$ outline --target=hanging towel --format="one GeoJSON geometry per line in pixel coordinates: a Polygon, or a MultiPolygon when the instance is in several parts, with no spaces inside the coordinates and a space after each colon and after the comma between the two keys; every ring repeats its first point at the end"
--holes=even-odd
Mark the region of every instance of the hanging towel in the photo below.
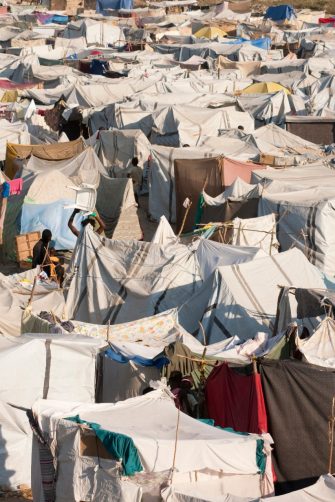
{"type": "Polygon", "coordinates": [[[123,475],[130,476],[138,472],[144,471],[143,469],[136,446],[131,438],[123,434],[113,432],[102,429],[99,424],[80,419],[80,415],[64,418],[78,424],[84,424],[90,427],[95,433],[110,454],[117,460],[122,460],[123,475]]]}
{"type": "Polygon", "coordinates": [[[10,186],[8,182],[4,182],[2,186],[2,197],[4,198],[8,198],[10,194],[10,186]]]}
{"type": "Polygon", "coordinates": [[[19,178],[9,181],[10,189],[10,195],[18,195],[21,193],[23,184],[23,180],[22,178],[19,178]]]}

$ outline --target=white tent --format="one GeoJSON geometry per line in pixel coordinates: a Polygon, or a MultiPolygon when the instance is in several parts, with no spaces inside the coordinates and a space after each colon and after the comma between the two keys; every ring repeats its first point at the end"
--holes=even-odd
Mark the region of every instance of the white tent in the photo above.
{"type": "MultiPolygon", "coordinates": [[[[104,500],[107,496],[116,500],[138,501],[150,494],[150,500],[159,501],[161,485],[166,482],[174,468],[174,478],[182,480],[198,478],[222,480],[222,486],[229,482],[231,490],[239,493],[243,490],[247,490],[254,496],[260,496],[262,489],[269,490],[274,489],[267,469],[264,477],[260,475],[256,459],[257,441],[263,436],[251,435],[245,436],[225,431],[202,423],[178,411],[170,397],[161,389],[143,396],[120,402],[113,405],[88,405],[75,402],[71,403],[52,401],[37,401],[33,408],[44,437],[52,439],[57,433],[58,456],[58,473],[56,485],[56,497],[58,501],[86,500],[89,492],[95,500],[104,500]],[[87,449],[88,445],[87,435],[83,434],[77,424],[65,418],[79,416],[80,420],[96,423],[107,434],[122,434],[131,439],[136,450],[143,470],[130,477],[120,477],[119,472],[120,464],[105,455],[100,458],[98,463],[94,451],[90,454],[87,449]],[[176,428],[178,418],[178,439],[176,444],[176,428]],[[86,444],[86,458],[82,455],[86,444]],[[162,427],[162,417],[164,417],[164,427],[162,427]]],[[[34,500],[39,500],[42,487],[36,471],[33,487],[34,500]]],[[[264,436],[265,444],[262,453],[268,459],[268,439],[264,436]]],[[[34,458],[34,465],[38,470],[39,462],[37,454],[34,458]]],[[[123,457],[122,468],[125,469],[127,460],[123,457]]],[[[271,469],[271,461],[267,464],[271,469]]]]}
{"type": "Polygon", "coordinates": [[[95,386],[96,354],[106,343],[102,340],[95,340],[81,336],[59,335],[52,335],[27,335],[15,338],[7,336],[0,336],[0,376],[1,380],[0,397],[0,485],[15,488],[22,483],[30,487],[31,477],[32,433],[25,410],[30,408],[37,398],[70,400],[78,399],[84,402],[95,402],[95,386]]]}
{"type": "Polygon", "coordinates": [[[282,250],[287,250],[294,246],[303,251],[309,260],[327,274],[334,277],[335,257],[335,237],[332,231],[335,215],[334,211],[335,197],[335,192],[333,188],[327,189],[311,188],[306,190],[290,192],[263,194],[259,203],[258,214],[262,216],[276,213],[278,218],[277,235],[282,250]]]}
{"type": "Polygon", "coordinates": [[[280,496],[260,498],[240,497],[220,491],[220,487],[214,480],[210,482],[184,483],[174,483],[170,486],[162,490],[162,497],[165,502],[270,502],[274,500],[277,502],[309,502],[313,501],[324,502],[333,502],[335,495],[335,481],[333,476],[329,474],[325,474],[314,484],[306,488],[285,494],[280,496]]]}
{"type": "MultiPolygon", "coordinates": [[[[293,249],[285,252],[239,264],[217,268],[212,275],[194,295],[181,308],[179,314],[179,322],[187,331],[196,335],[200,339],[201,335],[198,324],[200,320],[206,332],[207,343],[214,343],[226,337],[238,336],[242,339],[252,338],[259,332],[273,334],[277,308],[278,296],[280,291],[279,286],[286,286],[326,289],[326,282],[323,275],[315,266],[311,265],[302,252],[297,249],[293,249]]],[[[292,318],[296,317],[296,301],[290,298],[292,318]]],[[[278,331],[284,330],[288,326],[279,326],[278,331]]]]}

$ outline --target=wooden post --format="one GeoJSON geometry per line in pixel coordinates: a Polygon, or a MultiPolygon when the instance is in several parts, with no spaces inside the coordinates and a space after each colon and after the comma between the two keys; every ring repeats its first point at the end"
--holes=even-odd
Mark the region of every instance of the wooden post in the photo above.
{"type": "Polygon", "coordinates": [[[335,395],[332,400],[332,403],[331,416],[328,423],[329,425],[329,457],[328,474],[332,474],[333,457],[334,443],[334,438],[335,418],[335,395]]]}

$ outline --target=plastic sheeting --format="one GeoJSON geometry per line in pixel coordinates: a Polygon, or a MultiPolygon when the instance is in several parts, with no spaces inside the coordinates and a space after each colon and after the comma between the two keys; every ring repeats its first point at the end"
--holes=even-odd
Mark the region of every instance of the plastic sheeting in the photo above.
{"type": "MultiPolygon", "coordinates": [[[[206,332],[208,343],[214,343],[228,337],[237,336],[244,340],[254,337],[256,332],[264,332],[273,335],[279,290],[278,285],[326,289],[324,275],[306,259],[301,251],[294,249],[272,256],[230,266],[219,267],[195,294],[181,308],[179,314],[179,321],[184,328],[201,339],[198,323],[200,320],[206,332]]],[[[296,300],[290,297],[293,320],[296,315],[296,300]]],[[[279,332],[286,329],[287,325],[278,327],[279,332]]]]}
{"type": "Polygon", "coordinates": [[[31,485],[32,432],[25,411],[14,407],[30,408],[37,398],[42,398],[72,400],[77,398],[85,402],[94,402],[95,392],[95,356],[99,350],[106,343],[101,340],[93,340],[81,337],[53,335],[51,336],[26,336],[14,339],[10,337],[0,337],[0,371],[2,383],[0,393],[0,464],[2,468],[0,474],[0,485],[16,488],[19,484],[31,485]]]}

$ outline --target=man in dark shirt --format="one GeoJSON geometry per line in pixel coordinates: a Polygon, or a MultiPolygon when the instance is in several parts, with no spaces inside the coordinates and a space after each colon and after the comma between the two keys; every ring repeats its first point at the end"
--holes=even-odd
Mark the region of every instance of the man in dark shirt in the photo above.
{"type": "Polygon", "coordinates": [[[34,268],[39,265],[43,265],[43,269],[50,277],[50,266],[48,266],[50,260],[47,252],[49,247],[50,242],[52,238],[52,234],[49,229],[45,229],[42,234],[42,238],[36,243],[33,249],[33,253],[32,268],[34,268]]]}

